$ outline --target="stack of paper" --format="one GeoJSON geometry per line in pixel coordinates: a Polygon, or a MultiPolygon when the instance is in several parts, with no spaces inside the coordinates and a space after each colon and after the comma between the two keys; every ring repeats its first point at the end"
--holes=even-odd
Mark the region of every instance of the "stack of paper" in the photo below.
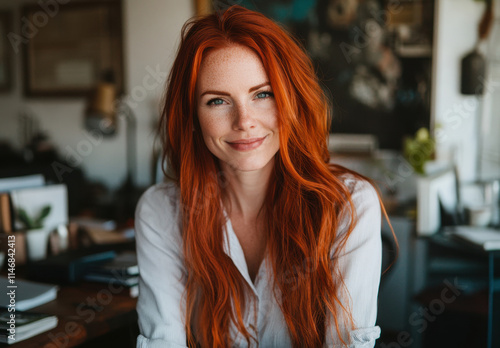
{"type": "Polygon", "coordinates": [[[122,252],[121,254],[117,255],[115,259],[104,264],[98,265],[89,268],[84,276],[84,280],[103,283],[112,283],[123,286],[129,289],[129,293],[131,297],[138,297],[138,291],[139,271],[137,261],[137,257],[135,252],[122,252]]]}
{"type": "Polygon", "coordinates": [[[58,323],[58,320],[56,316],[52,315],[38,313],[24,312],[16,312],[13,319],[12,314],[6,310],[0,310],[0,343],[4,343],[13,344],[27,339],[47,331],[56,327],[58,323]],[[15,328],[11,328],[11,324],[16,327],[15,328]]]}

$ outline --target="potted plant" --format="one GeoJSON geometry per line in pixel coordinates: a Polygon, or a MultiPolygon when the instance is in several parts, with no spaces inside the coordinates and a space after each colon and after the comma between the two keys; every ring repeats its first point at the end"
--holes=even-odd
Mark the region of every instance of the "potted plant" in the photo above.
{"type": "Polygon", "coordinates": [[[414,138],[409,138],[405,139],[404,146],[404,153],[405,157],[413,168],[416,173],[421,175],[425,175],[425,166],[427,162],[431,160],[434,154],[435,148],[435,141],[431,137],[428,130],[425,128],[420,128],[416,133],[414,138]]]}
{"type": "Polygon", "coordinates": [[[26,234],[28,253],[28,257],[31,261],[35,261],[43,259],[46,257],[49,232],[50,232],[44,225],[44,220],[50,215],[51,209],[51,205],[47,205],[42,208],[36,216],[31,216],[22,208],[17,208],[17,218],[23,225],[26,230],[26,234]]]}

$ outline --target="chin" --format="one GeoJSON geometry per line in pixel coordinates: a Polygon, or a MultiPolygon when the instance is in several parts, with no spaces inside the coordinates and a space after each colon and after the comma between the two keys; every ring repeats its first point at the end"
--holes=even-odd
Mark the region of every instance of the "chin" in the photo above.
{"type": "Polygon", "coordinates": [[[223,161],[230,167],[234,170],[245,172],[255,171],[264,169],[265,167],[274,165],[274,155],[273,157],[262,159],[264,158],[258,159],[254,159],[250,158],[244,159],[235,159],[228,161],[223,161]]]}

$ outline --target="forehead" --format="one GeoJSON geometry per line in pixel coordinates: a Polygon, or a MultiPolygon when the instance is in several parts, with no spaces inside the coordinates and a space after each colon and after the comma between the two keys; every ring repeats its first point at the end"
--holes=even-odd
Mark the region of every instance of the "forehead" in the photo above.
{"type": "Polygon", "coordinates": [[[244,87],[250,87],[268,81],[268,77],[260,58],[252,49],[239,45],[233,44],[229,46],[212,50],[207,53],[203,59],[201,65],[197,83],[197,88],[219,87],[223,88],[224,86],[233,87],[236,85],[240,85],[244,87]]]}

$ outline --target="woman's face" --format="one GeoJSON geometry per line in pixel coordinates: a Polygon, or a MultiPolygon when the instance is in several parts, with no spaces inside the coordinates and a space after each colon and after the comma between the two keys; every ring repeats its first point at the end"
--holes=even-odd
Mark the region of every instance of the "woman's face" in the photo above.
{"type": "Polygon", "coordinates": [[[228,165],[232,170],[245,171],[253,171],[261,169],[268,165],[273,165],[273,159],[279,148],[279,139],[276,103],[271,88],[270,83],[259,56],[250,49],[239,45],[232,45],[225,48],[217,49],[209,52],[202,62],[196,88],[198,118],[205,143],[210,151],[221,161],[221,166],[226,170],[228,165]]]}

